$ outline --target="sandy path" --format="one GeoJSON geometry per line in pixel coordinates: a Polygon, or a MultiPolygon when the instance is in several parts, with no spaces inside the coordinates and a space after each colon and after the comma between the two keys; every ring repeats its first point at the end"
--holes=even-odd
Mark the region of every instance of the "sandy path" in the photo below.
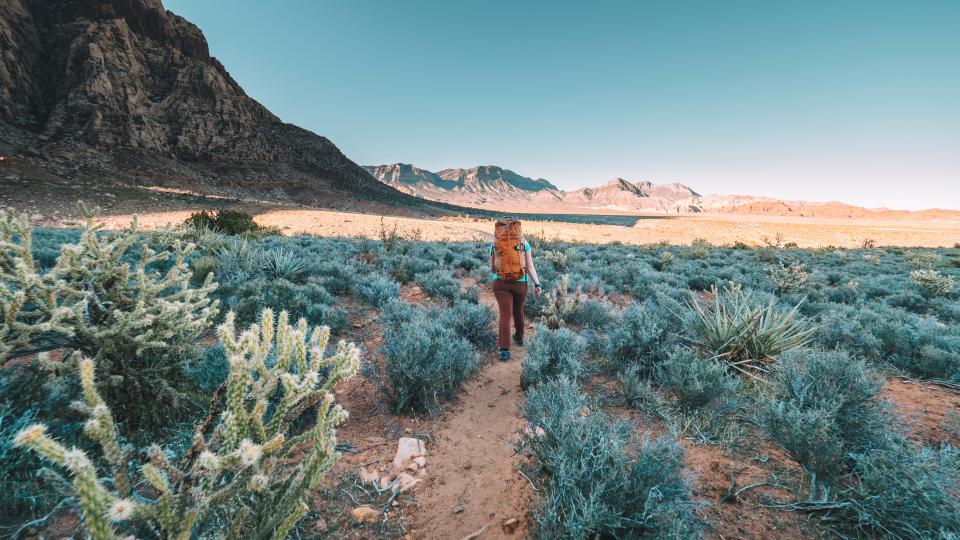
{"type": "MultiPolygon", "coordinates": [[[[533,499],[532,487],[518,472],[519,456],[514,455],[514,444],[523,425],[519,410],[522,394],[519,386],[523,349],[513,346],[513,359],[507,362],[495,360],[467,385],[455,408],[447,411],[439,429],[435,431],[433,444],[428,443],[427,462],[427,481],[417,490],[418,507],[412,537],[418,538],[458,540],[484,529],[477,539],[524,538],[526,531],[525,514],[533,499]],[[515,517],[520,522],[512,533],[503,528],[503,522],[515,517]]],[[[481,303],[496,306],[492,294],[485,289],[481,295],[481,303]]]]}

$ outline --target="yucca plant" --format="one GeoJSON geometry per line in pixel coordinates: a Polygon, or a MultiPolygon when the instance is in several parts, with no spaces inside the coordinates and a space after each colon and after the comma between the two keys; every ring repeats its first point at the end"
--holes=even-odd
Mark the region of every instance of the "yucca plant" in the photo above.
{"type": "Polygon", "coordinates": [[[72,479],[73,494],[80,507],[87,532],[95,540],[120,537],[120,529],[137,537],[152,536],[177,539],[204,538],[284,538],[309,510],[305,497],[337,460],[335,428],[347,418],[347,412],[335,403],[331,391],[337,382],[356,373],[360,356],[356,346],[341,341],[332,357],[324,355],[330,335],[327,328],[308,329],[305,319],[291,326],[284,311],[275,322],[272,310],[263,310],[261,322],[236,336],[231,313],[217,331],[230,360],[230,372],[222,396],[217,392],[208,418],[195,427],[192,446],[178,460],[155,444],[144,451],[148,461],[135,466],[131,450],[123,444],[110,409],[97,391],[94,360],[83,359],[79,362],[83,399],[75,406],[88,417],[83,432],[100,446],[107,469],[100,471],[95,460],[82,450],[67,448],[47,434],[46,425],[34,424],[19,431],[13,444],[33,450],[66,471],[72,479]],[[300,416],[314,408],[316,421],[309,427],[301,428],[300,416]]]}
{"type": "Polygon", "coordinates": [[[273,278],[280,278],[292,281],[297,281],[304,269],[305,265],[302,258],[292,252],[281,249],[268,251],[264,256],[263,269],[267,276],[273,278]]]}
{"type": "Polygon", "coordinates": [[[816,329],[798,313],[800,303],[785,312],[778,310],[773,299],[765,305],[752,301],[750,290],[743,290],[739,284],[729,283],[719,290],[713,285],[710,301],[703,306],[693,295],[689,305],[693,315],[688,323],[689,340],[713,357],[724,361],[733,368],[756,379],[768,371],[766,365],[783,352],[807,345],[816,329]]]}

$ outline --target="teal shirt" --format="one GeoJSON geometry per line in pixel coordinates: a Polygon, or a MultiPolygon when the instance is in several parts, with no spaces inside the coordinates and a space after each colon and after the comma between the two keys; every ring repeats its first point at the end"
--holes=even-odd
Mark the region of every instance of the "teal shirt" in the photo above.
{"type": "MultiPolygon", "coordinates": [[[[529,244],[525,239],[524,241],[525,248],[528,253],[531,249],[529,244]]],[[[527,282],[527,275],[523,275],[525,276],[515,281],[519,282],[527,282]]],[[[489,244],[488,254],[493,254],[493,244],[489,244]]],[[[498,275],[495,273],[492,274],[492,279],[495,280],[499,279],[498,275]]]]}

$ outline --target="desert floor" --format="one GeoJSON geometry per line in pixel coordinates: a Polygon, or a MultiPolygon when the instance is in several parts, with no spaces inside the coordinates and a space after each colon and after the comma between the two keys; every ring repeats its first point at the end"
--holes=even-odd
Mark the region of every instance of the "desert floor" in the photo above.
{"type": "MultiPolygon", "coordinates": [[[[732,244],[739,241],[751,245],[762,245],[779,237],[782,243],[795,243],[800,247],[856,247],[870,239],[878,246],[951,247],[960,242],[960,221],[944,220],[904,220],[868,221],[864,220],[727,215],[649,215],[626,217],[622,225],[572,223],[555,221],[524,221],[526,233],[548,240],[593,243],[621,242],[631,244],[655,243],[688,244],[696,239],[703,239],[715,245],[732,244]]],[[[279,228],[285,235],[308,234],[322,236],[360,236],[377,239],[384,230],[389,233],[394,230],[404,238],[417,238],[429,241],[445,240],[482,241],[490,239],[492,227],[489,220],[464,217],[428,219],[301,208],[267,207],[250,208],[260,224],[279,228]]],[[[183,222],[195,209],[161,210],[138,214],[139,224],[145,228],[158,228],[183,222]]],[[[132,213],[102,214],[98,220],[108,228],[123,228],[130,222],[132,213]]]]}

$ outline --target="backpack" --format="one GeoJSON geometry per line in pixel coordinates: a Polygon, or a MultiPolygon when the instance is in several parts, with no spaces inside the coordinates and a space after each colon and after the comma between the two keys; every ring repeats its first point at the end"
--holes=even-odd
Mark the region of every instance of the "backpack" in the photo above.
{"type": "Polygon", "coordinates": [[[493,247],[494,261],[494,270],[501,281],[517,281],[526,275],[526,244],[522,234],[520,221],[508,218],[495,222],[495,238],[493,247]]]}

